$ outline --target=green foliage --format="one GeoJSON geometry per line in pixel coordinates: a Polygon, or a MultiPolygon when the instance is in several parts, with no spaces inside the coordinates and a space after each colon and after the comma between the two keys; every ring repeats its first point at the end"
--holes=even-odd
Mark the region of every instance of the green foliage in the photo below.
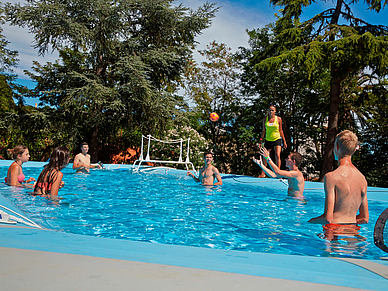
{"type": "MultiPolygon", "coordinates": [[[[190,149],[189,155],[190,163],[191,161],[196,168],[204,166],[203,153],[208,150],[210,143],[200,134],[194,129],[188,126],[179,126],[175,128],[168,130],[166,134],[160,138],[163,141],[173,141],[190,139],[189,149],[190,149]]],[[[150,153],[151,159],[168,160],[178,161],[180,156],[180,143],[164,143],[156,142],[152,141],[150,153]]],[[[187,141],[182,143],[182,161],[186,161],[187,149],[187,141]]],[[[181,165],[177,167],[183,168],[183,166],[181,165]]],[[[173,165],[174,167],[177,165],[173,165]]],[[[146,150],[146,144],[145,147],[146,150]]]]}
{"type": "Polygon", "coordinates": [[[193,102],[196,106],[190,114],[193,121],[192,125],[207,139],[212,141],[212,148],[215,155],[215,162],[222,172],[230,172],[235,170],[234,165],[230,160],[229,148],[235,148],[235,142],[240,139],[232,134],[236,134],[235,127],[239,125],[236,123],[242,103],[239,80],[239,71],[241,67],[236,57],[225,44],[219,44],[214,41],[208,45],[206,49],[198,52],[206,59],[198,66],[194,61],[186,72],[186,81],[185,85],[187,98],[193,102]],[[219,114],[220,118],[217,122],[210,121],[209,116],[210,112],[215,112],[219,114]]]}
{"type": "Polygon", "coordinates": [[[11,149],[17,145],[22,144],[28,147],[31,156],[31,160],[38,161],[46,161],[49,157],[53,148],[57,146],[65,146],[72,150],[73,138],[67,134],[67,128],[72,127],[69,123],[63,122],[59,113],[53,114],[54,109],[47,107],[38,109],[33,107],[20,105],[15,110],[2,112],[2,117],[0,120],[0,149],[0,154],[5,158],[10,158],[7,154],[7,149],[11,149]]]}
{"type": "MultiPolygon", "coordinates": [[[[182,73],[191,55],[191,49],[195,44],[194,39],[201,31],[209,26],[217,9],[214,4],[206,3],[195,11],[187,9],[181,5],[173,7],[170,0],[149,0],[145,1],[125,0],[112,2],[97,0],[76,0],[64,1],[54,0],[29,2],[24,5],[6,3],[5,8],[7,19],[11,25],[26,26],[34,34],[35,46],[43,56],[50,49],[59,51],[60,61],[43,65],[34,62],[33,72],[27,72],[38,83],[33,96],[39,97],[42,103],[55,107],[67,122],[71,121],[72,127],[67,133],[73,135],[75,144],[84,139],[90,143],[92,159],[97,159],[97,151],[105,147],[104,141],[114,140],[119,129],[134,130],[154,134],[162,132],[173,123],[173,119],[182,106],[182,99],[174,94],[182,73]]],[[[131,138],[126,144],[126,148],[134,145],[131,138]]]]}
{"type": "MultiPolygon", "coordinates": [[[[309,79],[306,71],[286,63],[278,68],[269,71],[257,69],[257,64],[278,54],[277,35],[273,29],[273,25],[269,23],[265,28],[248,31],[250,48],[244,48],[240,50],[239,57],[244,66],[241,78],[244,93],[252,96],[251,103],[245,113],[246,117],[244,122],[255,128],[252,144],[257,143],[262,129],[262,121],[271,103],[277,105],[277,112],[283,121],[283,130],[287,140],[288,148],[282,152],[282,159],[286,157],[290,151],[297,151],[302,153],[304,157],[303,169],[307,177],[316,176],[316,170],[322,158],[322,144],[324,140],[324,132],[325,120],[328,110],[328,93],[329,75],[327,70],[314,71],[313,77],[309,79]]],[[[253,147],[252,152],[257,155],[257,149],[253,147]]],[[[254,170],[255,175],[259,169],[254,170]]]]}
{"type": "MultiPolygon", "coordinates": [[[[297,116],[301,123],[307,125],[307,132],[302,126],[290,132],[293,140],[297,139],[306,132],[314,139],[308,143],[317,145],[307,149],[309,153],[316,152],[316,167],[321,156],[321,146],[325,144],[320,180],[326,172],[332,170],[334,160],[332,151],[335,137],[338,131],[346,126],[354,126],[354,130],[358,131],[356,120],[350,121],[349,117],[354,116],[350,112],[355,108],[363,116],[369,115],[357,103],[361,98],[347,98],[353,93],[357,92],[355,80],[361,76],[363,71],[367,69],[372,71],[375,76],[383,77],[387,74],[388,48],[388,27],[380,25],[372,25],[358,18],[351,12],[351,5],[358,1],[347,4],[339,0],[335,4],[335,8],[325,10],[301,24],[299,18],[305,8],[311,5],[312,1],[298,0],[289,1],[281,0],[272,0],[271,4],[282,6],[281,16],[274,26],[270,26],[266,31],[249,32],[251,39],[260,36],[259,45],[245,52],[248,61],[246,67],[245,82],[251,92],[256,90],[261,94],[269,91],[264,89],[267,84],[275,83],[263,77],[263,82],[255,83],[262,76],[287,75],[292,72],[297,75],[290,87],[298,89],[302,94],[293,95],[289,90],[285,90],[283,97],[287,96],[283,102],[279,102],[280,106],[292,114],[289,119],[293,116],[297,116]],[[314,97],[322,106],[314,113],[304,106],[312,103],[308,99],[314,97]],[[328,117],[326,142],[322,137],[323,120],[328,117]],[[265,35],[270,28],[273,32],[272,36],[265,35]],[[350,89],[348,81],[355,86],[350,89]],[[318,143],[315,138],[319,134],[318,143]],[[345,20],[340,22],[340,16],[345,20]],[[324,105],[328,100],[329,106],[324,105]],[[298,83],[302,86],[293,86],[298,83]],[[308,119],[313,115],[313,120],[308,119]],[[305,115],[307,111],[309,116],[305,115]]],[[[386,1],[366,1],[370,9],[378,12],[386,5],[386,1]]],[[[287,120],[287,113],[284,118],[290,127],[299,120],[287,120]]],[[[282,80],[293,79],[281,76],[282,80]]],[[[254,41],[250,41],[251,46],[254,41]]]]}

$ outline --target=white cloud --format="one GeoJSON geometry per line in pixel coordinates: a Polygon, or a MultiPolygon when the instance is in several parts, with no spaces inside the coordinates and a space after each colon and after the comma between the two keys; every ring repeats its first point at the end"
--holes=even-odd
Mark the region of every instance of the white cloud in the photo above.
{"type": "MultiPolygon", "coordinates": [[[[226,1],[219,1],[217,5],[221,7],[212,21],[211,27],[203,31],[204,32],[195,39],[199,42],[198,49],[205,49],[207,44],[214,40],[220,43],[224,43],[235,51],[241,46],[248,46],[248,36],[245,31],[247,28],[250,29],[261,27],[274,20],[274,10],[267,4],[261,8],[259,0],[255,7],[249,7],[226,1]]],[[[3,27],[3,33],[10,42],[7,48],[19,51],[19,64],[15,71],[21,79],[28,79],[28,76],[24,75],[23,70],[30,70],[34,60],[40,63],[53,62],[59,57],[57,52],[51,53],[50,51],[43,56],[38,56],[38,50],[33,48],[34,36],[28,32],[27,28],[21,28],[5,24],[3,27]]],[[[179,0],[174,3],[181,3],[185,6],[190,8],[195,9],[202,5],[206,1],[192,0],[179,0]]],[[[10,2],[15,3],[20,2],[19,0],[11,0],[10,2]]],[[[199,54],[195,54],[195,58],[200,58],[199,54]]]]}
{"type": "MultiPolygon", "coordinates": [[[[44,64],[48,62],[54,62],[58,57],[58,53],[56,52],[53,53],[49,52],[44,55],[46,56],[38,56],[38,50],[33,48],[34,35],[28,32],[28,29],[15,26],[11,26],[7,24],[2,26],[3,30],[3,34],[10,43],[7,47],[9,49],[18,51],[19,55],[18,56],[19,62],[18,66],[13,70],[17,74],[20,79],[29,79],[29,77],[23,73],[24,70],[30,70],[34,61],[38,61],[39,63],[44,64]]],[[[6,2],[16,3],[21,1],[12,0],[6,2]]]]}
{"type": "MultiPolygon", "coordinates": [[[[199,42],[198,49],[205,49],[207,44],[208,44],[214,40],[220,43],[224,43],[235,51],[240,47],[248,47],[248,37],[246,30],[265,26],[267,24],[275,20],[274,14],[275,10],[268,6],[260,8],[260,4],[257,4],[257,6],[249,7],[226,1],[218,1],[217,6],[221,6],[212,22],[212,26],[204,31],[196,40],[199,42]]],[[[190,8],[195,9],[202,5],[206,1],[190,0],[178,0],[177,3],[181,3],[185,6],[190,8]]]]}

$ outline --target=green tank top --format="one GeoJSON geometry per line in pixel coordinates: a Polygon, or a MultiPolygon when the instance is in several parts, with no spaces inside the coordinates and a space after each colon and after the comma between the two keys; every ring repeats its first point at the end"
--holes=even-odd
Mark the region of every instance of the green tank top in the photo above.
{"type": "Polygon", "coordinates": [[[266,120],[265,124],[266,130],[266,137],[265,137],[267,141],[275,141],[281,138],[279,129],[279,125],[278,120],[276,115],[273,123],[269,123],[268,118],[268,116],[266,116],[266,120]]]}

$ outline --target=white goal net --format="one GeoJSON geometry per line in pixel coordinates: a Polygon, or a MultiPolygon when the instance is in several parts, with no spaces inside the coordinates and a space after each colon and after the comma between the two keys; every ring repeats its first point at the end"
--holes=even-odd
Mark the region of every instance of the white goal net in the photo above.
{"type": "Polygon", "coordinates": [[[150,135],[146,136],[142,135],[141,146],[141,150],[139,159],[135,161],[133,165],[135,170],[138,171],[140,167],[143,163],[152,163],[155,167],[162,164],[166,165],[170,164],[171,165],[176,164],[184,165],[187,170],[189,170],[189,165],[196,172],[195,168],[189,157],[190,151],[190,138],[185,139],[169,140],[160,140],[150,135]]]}

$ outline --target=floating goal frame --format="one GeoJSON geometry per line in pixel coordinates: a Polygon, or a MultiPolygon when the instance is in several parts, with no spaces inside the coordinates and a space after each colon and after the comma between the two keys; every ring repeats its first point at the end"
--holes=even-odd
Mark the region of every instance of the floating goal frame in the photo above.
{"type": "Polygon", "coordinates": [[[142,135],[141,146],[141,151],[139,159],[134,162],[133,166],[137,172],[139,169],[142,163],[148,163],[146,162],[165,164],[181,164],[185,165],[187,170],[189,170],[189,166],[191,166],[194,172],[197,173],[197,172],[192,162],[191,163],[189,158],[190,142],[190,138],[186,139],[179,138],[181,139],[177,140],[168,140],[166,141],[160,140],[150,135],[146,136],[142,135]],[[170,160],[170,161],[150,159],[150,146],[151,140],[157,141],[157,142],[173,144],[174,143],[179,143],[180,145],[180,153],[178,161],[174,161],[170,160]],[[186,158],[184,162],[182,156],[183,148],[183,143],[186,142],[187,140],[187,145],[186,158]],[[148,139],[146,156],[144,159],[144,139],[148,139]],[[134,167],[137,165],[137,168],[134,167]]]}

